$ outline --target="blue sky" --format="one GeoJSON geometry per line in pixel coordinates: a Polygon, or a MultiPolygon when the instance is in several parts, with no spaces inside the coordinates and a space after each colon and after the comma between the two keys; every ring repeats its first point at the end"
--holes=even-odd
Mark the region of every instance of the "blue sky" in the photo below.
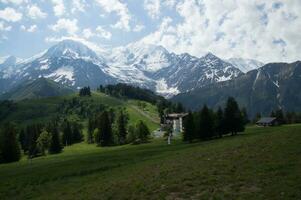
{"type": "Polygon", "coordinates": [[[0,56],[13,55],[23,58],[29,57],[46,49],[62,39],[70,38],[81,41],[100,52],[104,48],[120,46],[137,41],[159,44],[174,52],[179,53],[187,52],[196,56],[201,56],[207,52],[211,52],[223,58],[238,57],[258,59],[265,62],[278,61],[291,61],[300,60],[301,50],[301,0],[168,0],[41,0],[0,0],[0,56]]]}

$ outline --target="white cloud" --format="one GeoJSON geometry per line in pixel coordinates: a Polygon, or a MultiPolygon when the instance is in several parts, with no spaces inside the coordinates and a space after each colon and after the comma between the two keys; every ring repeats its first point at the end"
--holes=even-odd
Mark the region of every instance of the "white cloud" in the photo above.
{"type": "Polygon", "coordinates": [[[45,12],[41,11],[41,9],[36,5],[32,5],[28,7],[28,16],[33,19],[45,18],[48,15],[45,12]]]}
{"type": "Polygon", "coordinates": [[[142,31],[145,27],[145,26],[141,24],[137,24],[134,28],[133,30],[134,32],[138,32],[142,31]]]}
{"type": "Polygon", "coordinates": [[[58,16],[62,16],[64,14],[65,10],[65,8],[63,0],[52,0],[53,6],[53,10],[55,15],[58,16]]]}
{"type": "Polygon", "coordinates": [[[261,60],[265,62],[280,61],[294,61],[300,59],[301,49],[301,39],[300,35],[301,29],[301,2],[298,0],[292,0],[288,1],[280,0],[276,2],[267,0],[240,1],[230,0],[204,0],[200,1],[184,0],[180,0],[175,7],[176,11],[182,18],[178,24],[174,25],[167,19],[163,20],[161,26],[155,31],[142,40],[157,44],[161,44],[171,51],[179,53],[187,52],[196,56],[201,56],[210,51],[223,58],[236,57],[253,58],[261,60]]]}
{"type": "Polygon", "coordinates": [[[72,7],[71,12],[74,13],[77,11],[81,12],[85,12],[85,6],[86,2],[81,0],[73,0],[72,3],[72,7]]]}
{"type": "Polygon", "coordinates": [[[95,0],[98,5],[107,13],[116,13],[119,17],[119,21],[115,24],[111,26],[114,28],[123,29],[126,31],[130,31],[130,24],[131,16],[128,9],[126,4],[123,3],[119,0],[95,0]]]}
{"type": "Polygon", "coordinates": [[[159,18],[160,12],[160,6],[161,8],[160,0],[144,0],[144,8],[148,13],[148,14],[151,18],[155,19],[159,18]]]}
{"type": "Polygon", "coordinates": [[[99,25],[96,29],[96,34],[97,36],[108,40],[111,39],[112,34],[108,31],[107,31],[100,26],[99,25]]]}
{"type": "Polygon", "coordinates": [[[45,41],[50,43],[63,41],[64,40],[72,40],[80,42],[87,46],[98,54],[100,55],[107,52],[105,49],[97,45],[96,44],[85,39],[77,36],[65,36],[61,37],[47,37],[46,36],[45,41]]]}
{"type": "Polygon", "coordinates": [[[37,28],[38,28],[37,25],[32,25],[29,27],[27,29],[25,25],[21,25],[20,29],[27,32],[36,32],[37,28]]]}
{"type": "Polygon", "coordinates": [[[82,33],[84,38],[88,39],[92,37],[96,37],[103,38],[108,40],[111,39],[112,34],[110,34],[112,33],[106,30],[102,27],[101,26],[97,26],[94,32],[90,29],[88,28],[84,29],[82,33]]]}
{"type": "Polygon", "coordinates": [[[73,35],[78,31],[77,20],[78,19],[69,20],[71,19],[62,18],[60,19],[56,22],[56,24],[48,26],[52,29],[52,30],[57,32],[62,31],[62,30],[67,32],[68,34],[73,35]]]}
{"type": "Polygon", "coordinates": [[[84,29],[82,33],[84,37],[84,38],[88,39],[94,36],[94,33],[90,30],[92,29],[87,28],[85,29],[84,29]]]}
{"type": "Polygon", "coordinates": [[[7,26],[3,23],[5,22],[0,21],[0,31],[9,31],[13,28],[11,26],[7,26]]]}
{"type": "Polygon", "coordinates": [[[24,1],[25,0],[0,0],[1,3],[10,3],[18,5],[22,4],[24,1]]]}
{"type": "Polygon", "coordinates": [[[35,32],[37,29],[37,25],[33,25],[31,26],[26,30],[29,32],[35,32]]]}
{"type": "Polygon", "coordinates": [[[18,21],[22,19],[22,13],[17,12],[15,9],[8,7],[3,10],[0,10],[0,19],[5,19],[3,20],[14,22],[18,21]]]}

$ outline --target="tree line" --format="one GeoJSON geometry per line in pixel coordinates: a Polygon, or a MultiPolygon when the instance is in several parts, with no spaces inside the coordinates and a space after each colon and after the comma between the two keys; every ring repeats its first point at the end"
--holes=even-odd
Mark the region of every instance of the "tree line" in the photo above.
{"type": "Polygon", "coordinates": [[[184,124],[183,140],[189,142],[196,140],[206,140],[214,138],[219,138],[226,134],[237,135],[238,132],[243,132],[245,129],[245,125],[249,122],[248,117],[245,109],[240,109],[235,99],[231,97],[227,100],[225,108],[223,110],[220,106],[217,111],[210,109],[205,105],[203,107],[200,111],[196,112],[188,112],[188,115],[184,119],[183,126],[184,124]]]}
{"type": "Polygon", "coordinates": [[[93,116],[89,118],[88,123],[87,143],[94,143],[99,146],[104,146],[121,145],[129,143],[133,143],[135,144],[147,142],[150,136],[150,132],[148,128],[143,121],[139,121],[134,125],[129,125],[129,117],[125,109],[121,108],[115,113],[111,110],[106,110],[93,116]]]}

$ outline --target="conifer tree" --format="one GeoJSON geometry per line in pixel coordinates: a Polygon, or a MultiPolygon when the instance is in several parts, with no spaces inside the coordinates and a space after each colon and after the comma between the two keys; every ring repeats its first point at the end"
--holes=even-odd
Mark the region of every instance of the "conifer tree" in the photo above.
{"type": "Polygon", "coordinates": [[[216,113],[216,131],[218,136],[220,137],[224,136],[222,135],[225,134],[225,128],[224,119],[224,115],[223,111],[221,107],[219,107],[216,113]]]}
{"type": "Polygon", "coordinates": [[[110,119],[109,114],[107,111],[105,111],[101,113],[98,120],[98,127],[100,134],[99,140],[95,141],[98,145],[104,146],[108,146],[113,144],[112,126],[112,123],[110,119]]]}
{"type": "Polygon", "coordinates": [[[150,134],[150,132],[148,128],[141,119],[137,124],[136,127],[136,135],[139,140],[139,142],[147,142],[149,138],[150,134]]]}
{"type": "Polygon", "coordinates": [[[184,125],[183,140],[186,141],[190,142],[191,143],[195,137],[195,131],[194,118],[192,113],[190,111],[187,116],[184,119],[184,125]]]}
{"type": "Polygon", "coordinates": [[[214,120],[213,115],[211,109],[210,111],[206,105],[204,105],[200,113],[199,126],[200,130],[199,135],[200,139],[209,139],[214,136],[214,120]]]}
{"type": "Polygon", "coordinates": [[[4,125],[2,132],[0,132],[0,146],[1,158],[2,162],[8,163],[10,162],[14,162],[19,160],[21,156],[21,152],[20,149],[16,136],[17,135],[15,127],[12,124],[8,123],[4,125]]]}
{"type": "Polygon", "coordinates": [[[117,124],[117,128],[118,140],[119,144],[125,144],[126,142],[127,131],[126,128],[128,121],[128,117],[124,112],[123,110],[120,110],[118,114],[116,122],[117,124]]]}
{"type": "Polygon", "coordinates": [[[229,132],[233,135],[237,134],[237,132],[245,131],[244,130],[244,124],[242,115],[237,103],[233,97],[229,97],[227,101],[227,102],[225,110],[225,127],[227,132],[229,133],[229,132]]]}
{"type": "Polygon", "coordinates": [[[67,120],[65,120],[63,126],[63,130],[62,139],[63,145],[67,146],[73,144],[73,138],[72,129],[69,121],[67,120]]]}
{"type": "Polygon", "coordinates": [[[88,121],[88,127],[87,138],[87,142],[88,144],[92,144],[94,142],[93,139],[93,134],[95,127],[95,121],[94,119],[90,117],[88,121]]]}
{"type": "Polygon", "coordinates": [[[57,127],[57,123],[55,122],[49,126],[52,126],[50,127],[51,133],[52,135],[49,149],[49,153],[54,154],[60,153],[62,151],[63,147],[61,144],[60,140],[60,136],[59,131],[57,127]]]}

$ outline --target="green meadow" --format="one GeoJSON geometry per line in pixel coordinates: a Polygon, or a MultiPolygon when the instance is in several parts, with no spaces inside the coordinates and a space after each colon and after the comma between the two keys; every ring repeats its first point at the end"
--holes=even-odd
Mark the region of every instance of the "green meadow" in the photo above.
{"type": "Polygon", "coordinates": [[[190,144],[184,143],[180,140],[174,140],[170,146],[162,139],[156,139],[147,144],[137,145],[128,145],[113,147],[98,147],[84,143],[77,144],[64,148],[63,153],[56,155],[50,155],[30,160],[24,158],[19,162],[0,165],[0,199],[301,199],[301,124],[265,128],[253,127],[248,127],[245,132],[236,136],[227,136],[220,139],[200,142],[190,144]]]}

